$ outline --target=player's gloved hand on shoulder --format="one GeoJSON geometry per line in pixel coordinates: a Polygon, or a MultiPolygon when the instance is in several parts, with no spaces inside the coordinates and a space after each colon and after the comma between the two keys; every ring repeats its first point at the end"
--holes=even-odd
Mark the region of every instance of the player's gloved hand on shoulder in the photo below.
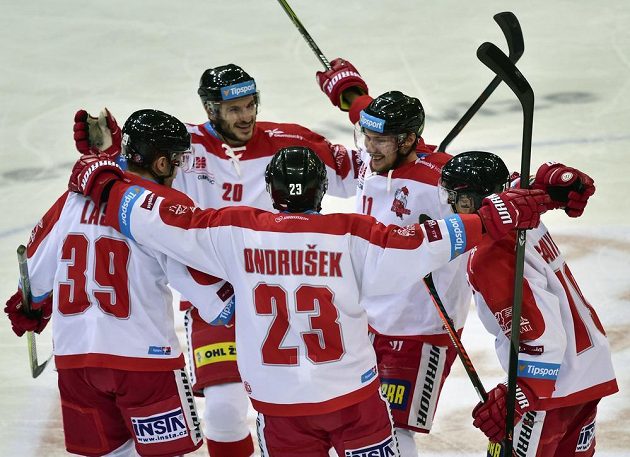
{"type": "Polygon", "coordinates": [[[49,295],[46,299],[39,303],[32,305],[33,309],[27,312],[22,305],[22,293],[19,289],[6,303],[4,310],[8,317],[11,323],[13,332],[20,337],[27,331],[32,331],[39,333],[44,329],[50,320],[52,312],[52,295],[49,295]]]}
{"type": "MultiPolygon", "coordinates": [[[[492,442],[500,442],[505,438],[506,418],[506,410],[507,386],[501,383],[488,392],[488,397],[486,401],[477,404],[472,413],[474,427],[479,428],[492,442]]],[[[514,424],[518,423],[524,414],[529,411],[535,410],[535,404],[536,398],[532,391],[525,384],[517,383],[514,420],[514,424]]]]}
{"type": "Polygon", "coordinates": [[[121,145],[122,135],[121,130],[116,121],[107,108],[104,108],[98,117],[92,116],[83,109],[79,110],[75,113],[73,130],[76,149],[82,154],[105,154],[113,158],[121,152],[121,145]]]}
{"type": "Polygon", "coordinates": [[[316,76],[317,82],[321,89],[328,97],[334,105],[345,111],[349,111],[351,103],[344,95],[344,93],[353,92],[359,95],[364,95],[368,93],[368,89],[367,85],[355,67],[349,62],[341,58],[337,58],[330,62],[331,66],[331,70],[321,71],[317,71],[316,76]]]}
{"type": "Polygon", "coordinates": [[[582,215],[589,199],[595,192],[595,187],[593,179],[584,173],[574,168],[569,167],[560,163],[548,162],[540,166],[536,174],[532,188],[545,190],[551,196],[551,203],[548,209],[564,208],[569,217],[578,217],[582,215]]]}
{"type": "Polygon", "coordinates": [[[513,188],[500,193],[490,195],[484,199],[478,213],[487,232],[493,239],[498,240],[504,237],[511,229],[528,229],[537,227],[540,222],[540,215],[547,211],[551,198],[541,189],[519,189],[513,188]]]}
{"type": "Polygon", "coordinates": [[[74,166],[68,184],[68,190],[74,192],[91,197],[93,201],[100,203],[105,198],[104,191],[108,190],[115,181],[124,179],[124,172],[114,161],[107,156],[101,155],[86,154],[81,156],[74,166]]]}

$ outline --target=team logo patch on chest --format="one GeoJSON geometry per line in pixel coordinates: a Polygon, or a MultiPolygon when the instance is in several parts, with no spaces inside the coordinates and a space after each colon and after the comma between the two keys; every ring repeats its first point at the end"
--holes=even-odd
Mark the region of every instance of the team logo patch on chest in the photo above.
{"type": "Polygon", "coordinates": [[[407,203],[409,195],[409,191],[407,187],[403,186],[402,188],[396,190],[392,204],[391,209],[396,215],[398,217],[402,220],[405,215],[409,215],[410,211],[407,207],[407,203]]]}

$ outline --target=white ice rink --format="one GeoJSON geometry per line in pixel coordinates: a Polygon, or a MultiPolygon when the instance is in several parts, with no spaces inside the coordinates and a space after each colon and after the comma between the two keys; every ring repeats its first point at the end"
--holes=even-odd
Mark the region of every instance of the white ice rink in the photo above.
{"type": "MultiPolygon", "coordinates": [[[[552,159],[584,169],[596,180],[597,192],[583,218],[575,220],[558,213],[544,216],[586,296],[599,312],[611,341],[621,392],[601,403],[597,429],[598,455],[630,456],[630,214],[626,195],[630,190],[630,4],[628,0],[431,1],[409,0],[292,0],[295,11],[328,58],[344,56],[353,62],[368,82],[373,96],[394,88],[419,97],[428,113],[424,139],[437,145],[493,75],[474,56],[482,41],[492,41],[505,50],[504,38],[491,16],[509,9],[518,16],[524,32],[525,52],[519,64],[537,94],[531,166],[552,159]]],[[[314,82],[314,73],[322,67],[275,0],[125,0],[86,1],[0,0],[0,195],[0,297],[3,301],[15,291],[17,278],[16,245],[26,242],[32,226],[65,188],[70,166],[77,157],[72,140],[72,117],[79,107],[95,112],[107,105],[121,123],[137,108],[159,108],[191,123],[206,120],[195,89],[205,68],[235,62],[255,77],[263,98],[259,119],[300,123],[339,142],[350,144],[353,136],[345,115],[333,108],[314,82]]],[[[4,313],[0,315],[0,456],[55,456],[65,454],[55,372],[49,369],[36,381],[30,378],[25,340],[14,337],[4,313]]],[[[444,389],[433,434],[418,438],[423,456],[485,456],[483,435],[471,426],[470,412],[477,398],[458,361],[444,389]]],[[[450,153],[471,149],[490,150],[504,157],[512,169],[519,169],[522,120],[519,106],[509,90],[501,86],[451,146],[450,153]]],[[[463,337],[487,387],[492,387],[501,377],[491,341],[472,312],[463,337]]],[[[327,212],[352,210],[351,201],[326,200],[327,212]]],[[[49,329],[39,338],[41,355],[51,352],[49,329]]]]}

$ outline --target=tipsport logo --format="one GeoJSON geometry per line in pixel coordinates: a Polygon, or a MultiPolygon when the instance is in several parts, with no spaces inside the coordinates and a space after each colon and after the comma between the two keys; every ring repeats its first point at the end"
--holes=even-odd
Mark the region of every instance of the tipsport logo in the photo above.
{"type": "Polygon", "coordinates": [[[185,421],[183,412],[181,407],[170,411],[146,417],[131,417],[132,426],[138,443],[147,444],[177,440],[188,435],[188,431],[185,421]]]}
{"type": "Polygon", "coordinates": [[[526,360],[519,360],[518,365],[518,376],[524,378],[533,378],[547,380],[556,380],[559,374],[560,364],[537,362],[526,360]]]}
{"type": "Polygon", "coordinates": [[[378,132],[379,133],[383,133],[385,126],[385,120],[372,116],[368,114],[361,110],[360,115],[360,120],[359,122],[360,126],[372,131],[378,132]]]}
{"type": "Polygon", "coordinates": [[[224,87],[221,88],[221,92],[222,100],[229,100],[254,94],[256,93],[256,86],[254,80],[244,82],[224,87]]]}

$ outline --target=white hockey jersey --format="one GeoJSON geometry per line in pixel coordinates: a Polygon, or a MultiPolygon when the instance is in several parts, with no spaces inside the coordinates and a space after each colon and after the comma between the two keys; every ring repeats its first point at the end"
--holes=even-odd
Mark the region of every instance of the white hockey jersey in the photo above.
{"type": "MultiPolygon", "coordinates": [[[[420,153],[417,161],[402,166],[386,174],[372,173],[369,168],[369,155],[365,153],[359,173],[356,204],[356,212],[371,215],[384,224],[406,225],[416,223],[422,213],[433,219],[441,219],[453,214],[450,205],[440,203],[437,187],[442,167],[451,157],[447,153],[420,153]]],[[[364,298],[371,328],[378,333],[394,336],[403,336],[428,341],[433,344],[450,345],[450,340],[421,277],[407,283],[397,280],[398,288],[395,294],[368,297],[364,298]]],[[[466,256],[461,256],[446,265],[434,271],[432,275],[437,290],[457,330],[463,328],[470,306],[472,293],[466,279],[466,256]]]]}
{"type": "MultiPolygon", "coordinates": [[[[245,207],[201,210],[177,199],[164,199],[140,187],[117,183],[111,191],[106,220],[132,239],[205,273],[225,278],[233,284],[236,297],[236,338],[239,370],[254,407],[262,413],[283,416],[319,414],[337,410],[361,401],[378,389],[376,359],[367,333],[367,315],[359,300],[368,295],[393,293],[400,283],[409,282],[443,265],[478,242],[481,237],[481,222],[477,215],[452,216],[447,220],[404,227],[382,225],[370,217],[353,214],[308,214],[272,213],[245,207]]],[[[194,300],[194,293],[183,290],[184,294],[194,300]]]]}
{"type": "MultiPolygon", "coordinates": [[[[521,343],[519,348],[518,379],[529,386],[540,400],[536,409],[543,410],[583,403],[615,393],[618,389],[612,364],[609,345],[602,325],[595,311],[583,295],[561,253],[545,226],[541,223],[538,228],[528,231],[525,255],[522,314],[520,324],[521,343]]],[[[479,316],[487,330],[496,336],[496,351],[503,368],[508,372],[515,256],[515,236],[511,234],[496,243],[486,239],[470,253],[468,269],[469,280],[475,291],[474,295],[479,316]]]]}
{"type": "Polygon", "coordinates": [[[283,147],[294,146],[307,146],[317,153],[326,166],[328,177],[328,194],[339,197],[349,197],[355,195],[356,189],[355,173],[348,153],[345,147],[331,144],[323,137],[299,125],[257,121],[251,140],[245,146],[232,148],[221,140],[209,122],[199,125],[187,125],[192,141],[193,160],[192,167],[185,172],[179,172],[172,186],[194,199],[201,207],[218,209],[226,206],[245,205],[266,210],[273,210],[271,199],[266,190],[264,175],[266,167],[274,154],[283,147]]]}
{"type": "MultiPolygon", "coordinates": [[[[180,274],[181,265],[164,255],[130,241],[112,228],[103,224],[104,205],[100,208],[89,199],[77,194],[65,192],[56,202],[34,228],[27,249],[29,273],[34,303],[53,293],[52,327],[55,361],[57,368],[102,367],[139,371],[156,371],[171,370],[184,367],[184,361],[174,328],[172,298],[167,282],[179,289],[194,290],[199,298],[195,304],[209,303],[213,287],[199,284],[190,277],[180,274]],[[168,277],[168,271],[174,267],[178,274],[168,277]]],[[[149,187],[157,185],[128,174],[130,179],[149,187]]],[[[215,310],[204,313],[217,314],[215,310]]]]}

